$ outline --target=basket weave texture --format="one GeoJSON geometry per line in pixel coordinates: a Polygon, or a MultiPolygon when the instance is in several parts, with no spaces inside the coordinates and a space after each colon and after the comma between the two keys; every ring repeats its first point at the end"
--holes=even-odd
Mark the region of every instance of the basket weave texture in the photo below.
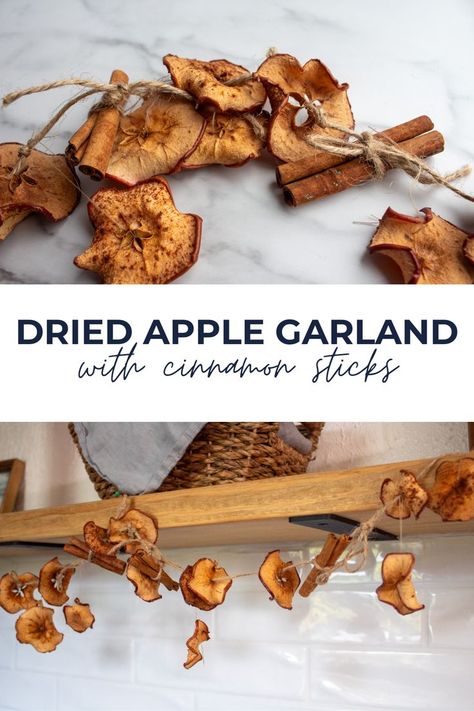
{"type": "MultiPolygon", "coordinates": [[[[268,478],[278,476],[286,476],[305,472],[310,461],[317,447],[324,423],[298,423],[298,428],[303,435],[311,440],[311,451],[306,454],[300,452],[285,442],[279,435],[279,423],[264,422],[250,423],[246,422],[226,423],[207,423],[190,445],[183,456],[160,486],[159,491],[167,491],[268,478]]],[[[121,493],[115,486],[101,477],[98,473],[87,461],[82,452],[72,423],[68,425],[69,431],[77,447],[87,472],[100,498],[105,499],[111,498],[121,493]]]]}

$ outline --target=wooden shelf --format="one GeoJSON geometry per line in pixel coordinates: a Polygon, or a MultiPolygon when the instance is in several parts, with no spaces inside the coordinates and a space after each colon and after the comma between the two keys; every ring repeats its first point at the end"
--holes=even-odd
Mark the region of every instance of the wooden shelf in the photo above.
{"type": "MultiPolygon", "coordinates": [[[[419,472],[432,460],[416,460],[338,471],[317,472],[285,477],[145,495],[133,498],[139,508],[156,516],[160,526],[160,544],[164,548],[260,542],[310,541],[325,535],[314,529],[288,522],[290,516],[336,513],[359,521],[365,519],[379,504],[379,493],[382,480],[387,477],[397,475],[401,468],[419,472]]],[[[117,499],[56,507],[0,514],[0,542],[64,540],[73,535],[81,535],[84,523],[92,519],[104,527],[117,508],[117,499]]],[[[474,522],[458,523],[444,523],[431,512],[424,512],[418,521],[403,521],[404,534],[460,533],[474,530],[474,522]]],[[[379,525],[385,530],[398,533],[398,522],[385,517],[379,525]]]]}

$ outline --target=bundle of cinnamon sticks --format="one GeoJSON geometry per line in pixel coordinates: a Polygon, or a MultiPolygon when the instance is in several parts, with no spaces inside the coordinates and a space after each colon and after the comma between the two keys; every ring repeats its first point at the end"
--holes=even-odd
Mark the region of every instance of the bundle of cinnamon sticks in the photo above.
{"type": "MultiPolygon", "coordinates": [[[[284,199],[287,204],[294,207],[340,192],[373,179],[375,175],[374,167],[362,157],[350,159],[327,151],[322,151],[300,160],[280,165],[276,170],[277,184],[282,187],[284,199]]],[[[441,133],[433,130],[434,124],[428,116],[420,116],[409,121],[373,135],[379,140],[396,143],[399,148],[414,156],[423,159],[444,151],[444,139],[441,133]]]]}
{"type": "Polygon", "coordinates": [[[321,569],[330,568],[335,565],[351,541],[351,537],[345,534],[339,535],[329,533],[319,554],[314,559],[315,564],[304,581],[299,590],[299,594],[303,597],[307,597],[315,590],[318,585],[318,578],[321,572],[321,569]]]}
{"type": "Polygon", "coordinates": [[[84,540],[73,536],[64,546],[64,552],[97,565],[111,572],[121,575],[124,573],[126,566],[126,562],[113,555],[108,555],[96,553],[91,550],[84,540]]]}
{"type": "MultiPolygon", "coordinates": [[[[66,150],[66,154],[73,164],[78,166],[79,170],[94,180],[99,181],[104,178],[111,155],[120,121],[120,107],[110,106],[104,106],[103,108],[91,112],[86,120],[70,139],[66,150]]],[[[112,72],[110,79],[110,84],[126,84],[129,79],[127,74],[121,70],[117,69],[112,72]]]]}

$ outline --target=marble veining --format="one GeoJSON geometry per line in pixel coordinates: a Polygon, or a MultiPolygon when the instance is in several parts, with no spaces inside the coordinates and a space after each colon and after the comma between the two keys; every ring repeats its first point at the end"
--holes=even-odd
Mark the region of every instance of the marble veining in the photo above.
{"type": "MultiPolygon", "coordinates": [[[[2,0],[0,7],[0,93],[70,75],[107,80],[111,70],[118,66],[126,70],[132,79],[162,77],[165,72],[160,58],[168,52],[206,59],[222,56],[255,69],[270,46],[295,54],[302,62],[317,56],[327,63],[339,80],[350,82],[349,94],[358,126],[382,129],[427,112],[446,137],[446,151],[431,161],[442,173],[474,160],[472,81],[474,13],[471,0],[453,0],[449,3],[421,1],[414,3],[368,0],[318,3],[307,0],[241,0],[165,1],[75,0],[60,4],[55,0],[2,0]]],[[[199,213],[204,219],[201,259],[180,281],[184,283],[383,283],[394,280],[396,274],[365,251],[374,227],[356,222],[372,222],[389,207],[411,213],[427,205],[465,230],[474,231],[473,206],[442,189],[415,185],[405,176],[392,173],[382,183],[363,186],[295,210],[284,205],[274,185],[272,161],[268,158],[239,169],[213,168],[187,172],[168,178],[179,209],[199,213]]],[[[96,275],[75,268],[72,259],[88,245],[91,235],[84,198],[74,215],[56,226],[30,216],[0,246],[0,283],[96,283],[96,275]]],[[[64,89],[26,98],[0,112],[1,141],[25,141],[73,91],[64,89]]],[[[87,110],[84,106],[74,108],[46,140],[47,148],[59,153],[87,110]]],[[[98,187],[83,176],[81,185],[85,193],[91,195],[98,187]]],[[[474,193],[474,177],[463,179],[463,187],[474,193]]]]}

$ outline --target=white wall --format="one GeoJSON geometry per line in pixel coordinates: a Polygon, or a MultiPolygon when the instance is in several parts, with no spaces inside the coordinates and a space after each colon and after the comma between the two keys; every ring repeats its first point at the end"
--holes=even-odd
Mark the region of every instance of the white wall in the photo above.
{"type": "MultiPolygon", "coordinates": [[[[14,616],[0,614],[0,708],[36,711],[109,709],[130,711],[211,710],[277,711],[287,709],[328,711],[425,709],[471,711],[474,694],[474,549],[472,536],[449,536],[404,541],[405,548],[416,553],[416,582],[419,598],[427,605],[423,612],[404,617],[377,601],[374,591],[380,580],[380,565],[383,554],[399,544],[372,544],[366,570],[353,576],[339,574],[307,600],[296,597],[293,612],[277,608],[255,577],[236,579],[224,606],[202,616],[208,624],[212,638],[205,646],[205,663],[184,671],[185,641],[194,627],[195,611],[184,604],[178,593],[164,593],[162,600],[148,605],[136,598],[126,580],[87,565],[78,571],[71,592],[90,604],[97,617],[95,628],[80,636],[69,630],[62,645],[51,655],[41,655],[14,640],[14,616]]],[[[466,448],[464,425],[350,425],[328,427],[321,444],[320,463],[326,467],[435,454],[442,451],[466,448]]],[[[64,472],[74,487],[83,473],[71,462],[56,469],[56,458],[41,449],[49,442],[60,459],[58,448],[70,449],[59,426],[26,426],[30,443],[36,442],[34,456],[28,457],[30,476],[64,472]]],[[[170,551],[168,556],[182,565],[205,555],[216,558],[230,573],[256,569],[269,548],[256,545],[170,551]]],[[[12,569],[38,569],[49,553],[41,551],[32,558],[10,560],[0,557],[0,572],[12,569]]],[[[13,444],[24,426],[8,426],[11,450],[5,450],[4,425],[0,425],[0,456],[21,456],[13,444]]],[[[293,550],[283,543],[281,547],[290,558],[313,556],[315,548],[293,550]]],[[[60,629],[64,630],[60,609],[56,615],[60,629]]]]}

